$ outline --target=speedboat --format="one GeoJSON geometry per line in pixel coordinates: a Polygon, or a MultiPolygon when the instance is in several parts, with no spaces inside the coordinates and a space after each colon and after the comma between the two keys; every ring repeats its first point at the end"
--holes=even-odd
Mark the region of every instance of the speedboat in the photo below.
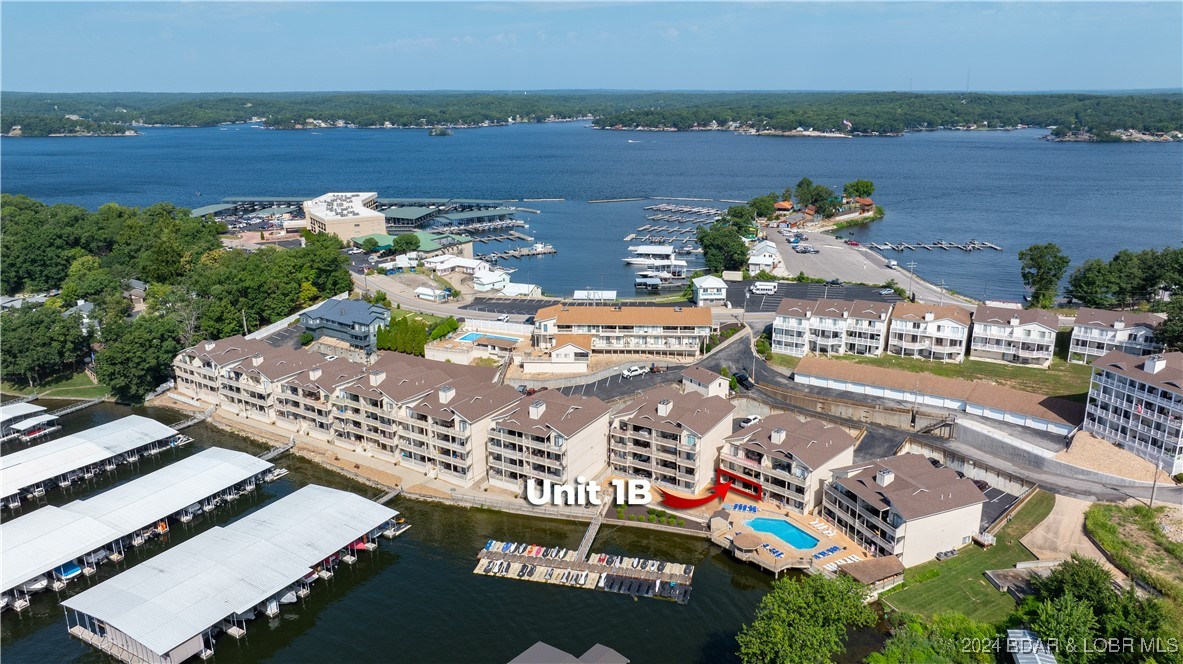
{"type": "Polygon", "coordinates": [[[48,580],[44,575],[40,575],[17,586],[18,589],[25,593],[29,594],[45,590],[48,586],[48,580]]]}
{"type": "Polygon", "coordinates": [[[291,604],[297,602],[297,594],[294,587],[289,587],[279,596],[278,600],[279,604],[291,604]]]}
{"type": "Polygon", "coordinates": [[[56,578],[62,581],[67,581],[76,577],[82,574],[81,567],[72,561],[64,564],[54,569],[53,573],[56,578]]]}
{"type": "Polygon", "coordinates": [[[110,554],[106,549],[100,549],[84,556],[83,559],[87,564],[92,566],[102,562],[108,558],[110,554]]]}

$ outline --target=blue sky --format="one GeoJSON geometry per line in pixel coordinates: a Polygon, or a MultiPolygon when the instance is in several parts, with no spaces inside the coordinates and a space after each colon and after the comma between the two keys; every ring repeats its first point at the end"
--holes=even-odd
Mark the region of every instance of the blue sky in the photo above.
{"type": "Polygon", "coordinates": [[[968,74],[971,89],[1002,91],[1180,88],[1183,78],[1183,2],[1132,3],[904,3],[900,2],[764,3],[445,2],[89,3],[0,2],[3,89],[47,91],[167,91],[641,89],[792,90],[962,90],[968,74]]]}

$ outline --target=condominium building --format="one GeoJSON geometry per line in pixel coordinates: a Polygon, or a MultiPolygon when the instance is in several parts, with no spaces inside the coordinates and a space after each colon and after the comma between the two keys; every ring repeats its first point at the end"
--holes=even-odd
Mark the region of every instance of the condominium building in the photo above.
{"type": "Polygon", "coordinates": [[[705,490],[712,482],[716,459],[731,428],[731,418],[734,408],[726,399],[695,391],[679,392],[674,386],[661,386],[647,391],[614,415],[609,441],[611,469],[617,474],[648,479],[657,484],[692,494],[705,490]]]}
{"type": "Polygon", "coordinates": [[[660,356],[695,357],[699,355],[703,344],[712,331],[712,317],[710,309],[694,307],[604,306],[578,306],[554,305],[540,310],[535,314],[534,333],[534,346],[546,351],[555,346],[557,335],[591,335],[590,349],[593,353],[640,354],[660,356]]]}
{"type": "Polygon", "coordinates": [[[342,241],[348,243],[350,238],[372,234],[383,234],[386,230],[385,216],[374,209],[377,193],[329,193],[314,199],[302,202],[308,227],[312,232],[334,234],[342,241]]]}
{"type": "Polygon", "coordinates": [[[934,305],[919,303],[900,302],[894,305],[891,315],[887,352],[897,355],[949,362],[960,362],[964,359],[971,323],[969,312],[961,307],[950,305],[934,305]]]}
{"type": "Polygon", "coordinates": [[[1058,329],[1058,316],[1052,312],[1040,309],[1012,309],[979,304],[973,315],[971,350],[973,359],[1004,363],[1044,367],[1050,366],[1054,353],[1056,336],[1058,329]]]}
{"type": "Polygon", "coordinates": [[[219,408],[237,415],[269,423],[276,422],[276,405],[277,389],[280,384],[324,361],[324,357],[300,348],[269,346],[265,351],[261,350],[242,361],[223,369],[219,378],[219,408]]]}
{"type": "Polygon", "coordinates": [[[343,358],[324,361],[302,371],[275,386],[277,393],[275,400],[275,422],[278,427],[327,441],[332,440],[334,423],[332,398],[338,389],[359,380],[366,372],[366,365],[355,363],[343,358]]]}
{"type": "Polygon", "coordinates": [[[522,492],[530,480],[561,483],[574,482],[581,477],[589,480],[600,476],[606,469],[608,424],[611,407],[597,398],[562,394],[557,390],[549,390],[515,401],[513,408],[496,416],[488,433],[488,480],[491,485],[522,492]]]}
{"type": "Polygon", "coordinates": [[[987,499],[969,478],[959,478],[951,468],[937,468],[922,454],[905,454],[834,469],[833,478],[825,487],[821,513],[824,518],[873,555],[896,555],[907,568],[933,559],[938,552],[955,549],[969,543],[981,527],[982,507],[987,499]]]}
{"type": "Polygon", "coordinates": [[[881,354],[884,347],[892,304],[859,300],[854,301],[823,299],[814,301],[786,298],[779,306],[773,324],[772,351],[800,357],[809,352],[821,354],[842,354],[846,353],[877,356],[881,354]]]}
{"type": "Polygon", "coordinates": [[[840,426],[817,420],[802,420],[791,414],[773,414],[727,437],[726,446],[720,458],[719,467],[740,488],[800,513],[809,513],[820,504],[823,486],[831,479],[833,469],[851,464],[857,439],[840,426]]]}
{"type": "Polygon", "coordinates": [[[174,359],[175,389],[184,396],[199,402],[214,404],[219,403],[220,378],[223,371],[270,347],[264,341],[248,340],[240,335],[218,340],[207,340],[182,350],[174,359]]]}
{"type": "Polygon", "coordinates": [[[1118,351],[1111,351],[1093,363],[1092,379],[1083,427],[1087,431],[1112,442],[1149,460],[1171,474],[1183,473],[1183,351],[1147,356],[1132,355],[1118,351]]]}
{"type": "Polygon", "coordinates": [[[1088,308],[1079,308],[1074,321],[1068,357],[1071,363],[1089,363],[1112,351],[1119,351],[1130,355],[1141,356],[1162,351],[1163,345],[1154,338],[1154,329],[1166,319],[1165,314],[1155,313],[1112,311],[1088,308]]]}
{"type": "Polygon", "coordinates": [[[377,349],[377,334],[379,329],[388,325],[390,321],[390,310],[385,307],[368,303],[362,300],[344,299],[329,299],[312,309],[300,314],[300,323],[318,340],[326,336],[343,341],[353,347],[372,353],[377,349]]]}

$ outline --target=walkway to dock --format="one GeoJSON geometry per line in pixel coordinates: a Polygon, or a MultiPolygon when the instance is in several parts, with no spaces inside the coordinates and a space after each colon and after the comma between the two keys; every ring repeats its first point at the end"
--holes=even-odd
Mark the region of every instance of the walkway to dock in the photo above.
{"type": "Polygon", "coordinates": [[[969,252],[990,249],[1002,252],[1002,247],[991,242],[971,240],[965,243],[958,243],[939,240],[929,243],[908,243],[904,242],[896,243],[884,242],[886,243],[869,242],[867,246],[879,250],[890,250],[899,251],[923,249],[927,250],[942,249],[946,250],[957,249],[969,252]]]}
{"type": "Polygon", "coordinates": [[[259,458],[265,461],[269,461],[293,449],[296,444],[293,438],[289,443],[281,447],[276,447],[269,450],[260,455],[259,458]]]}
{"type": "Polygon", "coordinates": [[[33,401],[39,398],[39,394],[35,393],[17,398],[1,403],[0,407],[5,407],[33,401]]]}
{"type": "Polygon", "coordinates": [[[104,398],[96,398],[81,402],[78,402],[50,412],[49,415],[60,417],[68,414],[82,410],[102,402],[104,398]]]}
{"type": "Polygon", "coordinates": [[[179,423],[171,426],[173,429],[178,431],[196,424],[207,419],[212,415],[216,408],[216,406],[212,406],[202,413],[193,416],[179,423]]]}
{"type": "Polygon", "coordinates": [[[576,560],[585,560],[590,552],[590,548],[594,541],[599,529],[602,524],[603,516],[600,511],[591,522],[588,527],[577,551],[576,556],[576,560]]]}
{"type": "Polygon", "coordinates": [[[398,496],[403,492],[402,488],[398,488],[388,492],[377,498],[373,501],[379,504],[384,504],[392,500],[398,496]]]}

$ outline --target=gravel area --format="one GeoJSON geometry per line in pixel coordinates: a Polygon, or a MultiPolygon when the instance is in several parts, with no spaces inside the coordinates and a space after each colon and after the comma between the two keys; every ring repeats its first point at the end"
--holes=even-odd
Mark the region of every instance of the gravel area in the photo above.
{"type": "MultiPolygon", "coordinates": [[[[1055,455],[1057,460],[1083,468],[1140,481],[1153,482],[1155,468],[1152,463],[1133,453],[1120,448],[1087,432],[1081,431],[1076,434],[1070,448],[1055,455]]],[[[1173,481],[1167,473],[1158,470],[1158,482],[1173,486],[1173,481]]]]}

